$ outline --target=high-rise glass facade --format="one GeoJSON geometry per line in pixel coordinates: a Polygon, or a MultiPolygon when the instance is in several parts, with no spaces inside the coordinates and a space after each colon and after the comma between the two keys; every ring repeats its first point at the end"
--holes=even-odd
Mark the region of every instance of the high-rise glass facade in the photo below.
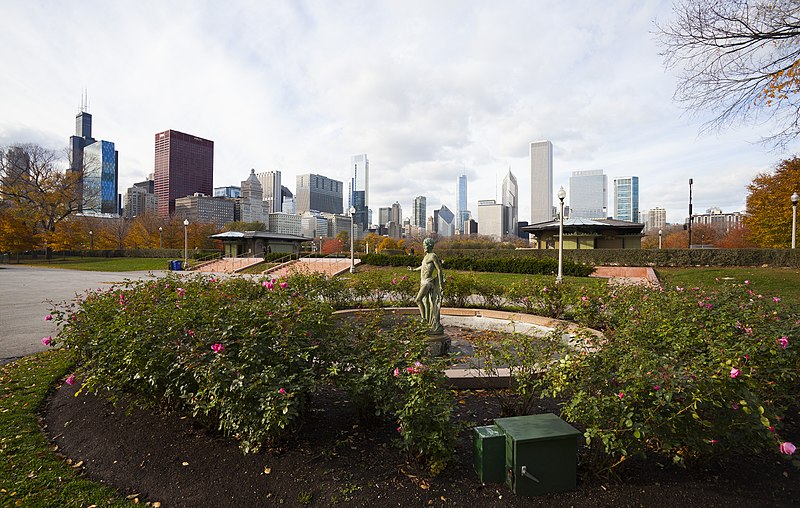
{"type": "Polygon", "coordinates": [[[334,180],[321,175],[311,174],[305,174],[296,176],[296,213],[301,214],[310,211],[327,212],[337,214],[342,214],[343,198],[343,182],[334,180]]]}
{"type": "Polygon", "coordinates": [[[634,176],[623,177],[615,178],[613,183],[614,187],[614,213],[613,217],[618,220],[625,221],[634,222],[638,221],[639,213],[639,178],[634,176]]]}
{"type": "Polygon", "coordinates": [[[349,184],[348,201],[348,208],[356,208],[352,218],[357,226],[358,231],[363,232],[369,227],[369,213],[368,209],[369,205],[369,162],[366,154],[359,154],[351,157],[350,166],[351,172],[351,179],[349,184]]]}
{"type": "Polygon", "coordinates": [[[467,188],[467,176],[463,174],[458,177],[456,193],[457,209],[455,219],[456,223],[455,227],[459,234],[465,234],[465,225],[469,218],[467,188]]]}
{"type": "Polygon", "coordinates": [[[607,177],[602,170],[588,170],[584,171],[573,171],[569,181],[569,218],[603,219],[607,218],[607,206],[608,200],[607,177]]]}
{"type": "Polygon", "coordinates": [[[266,213],[278,212],[282,211],[282,198],[281,171],[268,171],[256,174],[261,185],[266,208],[266,213]]]}
{"type": "MultiPolygon", "coordinates": [[[[509,171],[503,180],[502,189],[502,204],[505,208],[504,212],[506,217],[504,222],[505,226],[504,235],[509,235],[517,236],[518,208],[519,210],[518,195],[518,186],[516,177],[509,171]]],[[[479,221],[479,229],[480,227],[480,219],[479,221]]]]}
{"type": "Polygon", "coordinates": [[[155,134],[155,163],[154,167],[155,193],[158,199],[158,215],[163,218],[169,217],[175,210],[175,199],[193,195],[199,193],[210,196],[213,190],[213,168],[214,142],[192,135],[173,130],[169,130],[155,134]]]}
{"type": "Polygon", "coordinates": [[[117,158],[114,143],[100,140],[87,145],[83,149],[82,208],[83,213],[98,213],[115,214],[119,212],[118,206],[117,183],[117,158]]]}
{"type": "Polygon", "coordinates": [[[531,223],[545,222],[553,220],[553,145],[549,140],[531,142],[530,149],[531,179],[531,223]]]}
{"type": "Polygon", "coordinates": [[[417,196],[414,200],[413,210],[412,215],[412,225],[416,226],[421,229],[425,229],[427,217],[426,216],[427,211],[426,204],[426,196],[417,196]]]}

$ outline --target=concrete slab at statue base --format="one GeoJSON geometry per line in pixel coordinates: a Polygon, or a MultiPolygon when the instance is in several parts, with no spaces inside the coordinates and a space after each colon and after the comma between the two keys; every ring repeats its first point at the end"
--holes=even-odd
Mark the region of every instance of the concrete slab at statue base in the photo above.
{"type": "Polygon", "coordinates": [[[428,348],[428,353],[432,356],[444,356],[449,353],[451,345],[451,339],[443,332],[443,333],[431,335],[427,338],[428,348]]]}

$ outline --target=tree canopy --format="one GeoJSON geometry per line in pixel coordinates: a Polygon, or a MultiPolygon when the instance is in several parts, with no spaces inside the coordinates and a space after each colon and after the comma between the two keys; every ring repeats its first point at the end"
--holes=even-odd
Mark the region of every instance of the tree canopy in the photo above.
{"type": "Polygon", "coordinates": [[[780,146],[800,135],[800,30],[800,0],[679,0],[673,8],[674,17],[668,25],[657,25],[658,36],[664,49],[662,54],[668,67],[681,67],[675,98],[689,111],[708,110],[717,115],[708,126],[722,127],[736,120],[752,120],[774,118],[780,127],[765,140],[780,146]]]}
{"type": "Polygon", "coordinates": [[[749,231],[750,237],[756,245],[762,247],[785,248],[790,246],[791,238],[792,204],[789,197],[795,192],[800,192],[800,158],[796,157],[779,162],[773,173],[759,173],[748,186],[749,194],[747,198],[747,215],[745,223],[749,231]]]}

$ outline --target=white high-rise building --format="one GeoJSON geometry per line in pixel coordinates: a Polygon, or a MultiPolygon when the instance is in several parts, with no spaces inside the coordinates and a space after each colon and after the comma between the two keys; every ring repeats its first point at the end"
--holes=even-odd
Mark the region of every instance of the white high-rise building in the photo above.
{"type": "Polygon", "coordinates": [[[656,231],[659,229],[663,229],[666,225],[666,209],[660,208],[659,206],[642,213],[645,226],[644,230],[645,232],[652,231],[656,231]]]}
{"type": "MultiPolygon", "coordinates": [[[[518,186],[516,178],[509,169],[508,173],[505,177],[502,186],[502,204],[505,208],[505,230],[502,235],[510,235],[517,236],[518,208],[519,210],[518,193],[518,186]]],[[[479,220],[479,230],[480,228],[480,218],[479,220]]]]}
{"type": "Polygon", "coordinates": [[[426,196],[417,196],[414,201],[411,224],[417,227],[422,230],[426,230],[426,215],[427,211],[426,206],[426,196]]]}
{"type": "Polygon", "coordinates": [[[531,143],[530,148],[531,180],[531,224],[553,220],[553,147],[550,141],[545,140],[531,143]]]}
{"type": "Polygon", "coordinates": [[[607,219],[607,206],[608,200],[607,177],[602,170],[587,170],[585,171],[573,171],[569,181],[569,192],[570,218],[607,219]]]}
{"type": "Polygon", "coordinates": [[[263,194],[263,199],[265,202],[265,213],[282,212],[281,177],[281,171],[268,171],[256,174],[257,179],[261,185],[263,194]]]}
{"type": "Polygon", "coordinates": [[[469,220],[470,212],[468,211],[467,184],[467,176],[463,174],[457,178],[457,189],[456,196],[457,204],[456,223],[455,228],[460,234],[464,234],[465,230],[465,222],[469,220]]]}
{"type": "Polygon", "coordinates": [[[637,222],[639,215],[639,179],[635,176],[619,177],[613,180],[613,187],[614,211],[613,218],[622,221],[637,222]]]}
{"type": "Polygon", "coordinates": [[[507,232],[508,228],[506,223],[508,215],[508,207],[493,200],[478,200],[478,234],[491,237],[496,241],[500,241],[507,232]]]}
{"type": "Polygon", "coordinates": [[[254,169],[251,169],[251,174],[246,180],[241,182],[240,213],[241,221],[249,223],[254,222],[259,222],[266,223],[268,212],[265,213],[265,204],[262,199],[263,195],[263,189],[254,169]]]}

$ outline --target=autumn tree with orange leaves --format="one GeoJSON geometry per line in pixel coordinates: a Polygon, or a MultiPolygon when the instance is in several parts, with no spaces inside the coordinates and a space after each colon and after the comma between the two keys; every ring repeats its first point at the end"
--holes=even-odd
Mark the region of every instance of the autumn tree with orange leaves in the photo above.
{"type": "Polygon", "coordinates": [[[764,140],[782,147],[800,134],[800,0],[679,0],[673,8],[673,17],[666,25],[656,23],[666,65],[680,70],[675,99],[689,111],[708,110],[717,116],[706,126],[720,128],[736,120],[748,121],[769,118],[777,120],[778,130],[764,140]]]}
{"type": "Polygon", "coordinates": [[[790,246],[791,238],[792,206],[790,198],[794,192],[800,193],[800,157],[780,161],[772,173],[759,173],[748,186],[749,194],[747,198],[747,215],[745,223],[749,231],[750,239],[757,245],[761,247],[786,248],[790,246]]]}

